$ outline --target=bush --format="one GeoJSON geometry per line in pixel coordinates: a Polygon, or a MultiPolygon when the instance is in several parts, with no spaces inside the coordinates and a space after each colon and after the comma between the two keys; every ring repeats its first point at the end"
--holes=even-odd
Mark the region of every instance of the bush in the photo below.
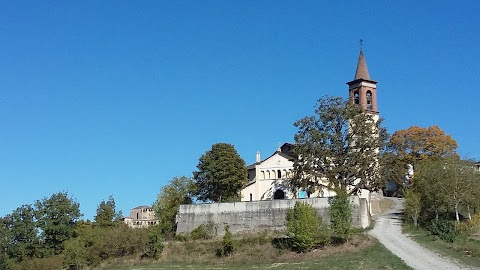
{"type": "Polygon", "coordinates": [[[217,255],[221,257],[226,256],[231,256],[235,250],[234,245],[232,238],[232,235],[229,229],[229,225],[226,225],[225,228],[225,235],[223,236],[222,247],[217,251],[217,255]]]}
{"type": "Polygon", "coordinates": [[[352,211],[350,201],[347,193],[343,191],[339,191],[335,197],[331,198],[329,211],[330,217],[330,228],[332,229],[335,236],[340,242],[344,242],[348,241],[352,234],[352,211]]]}
{"type": "Polygon", "coordinates": [[[176,241],[185,242],[189,240],[189,235],[185,234],[177,234],[174,236],[174,240],[176,241]]]}
{"type": "Polygon", "coordinates": [[[213,222],[212,221],[208,221],[208,222],[203,223],[193,230],[191,231],[190,236],[192,240],[196,240],[203,239],[205,240],[210,239],[217,235],[218,226],[213,222]]]}
{"type": "Polygon", "coordinates": [[[150,228],[149,227],[148,242],[148,249],[145,255],[150,258],[158,259],[160,256],[163,250],[164,246],[164,239],[163,239],[160,227],[158,225],[150,228]]]}
{"type": "Polygon", "coordinates": [[[303,252],[311,250],[315,246],[325,244],[329,239],[326,228],[324,226],[321,218],[312,206],[306,203],[296,202],[294,208],[288,210],[286,218],[287,235],[291,238],[291,248],[299,252],[303,252]]]}
{"type": "Polygon", "coordinates": [[[427,229],[429,230],[432,235],[436,235],[441,239],[448,242],[454,242],[458,234],[456,230],[455,231],[455,226],[453,222],[448,220],[442,219],[438,219],[440,220],[432,220],[430,224],[427,229]]]}

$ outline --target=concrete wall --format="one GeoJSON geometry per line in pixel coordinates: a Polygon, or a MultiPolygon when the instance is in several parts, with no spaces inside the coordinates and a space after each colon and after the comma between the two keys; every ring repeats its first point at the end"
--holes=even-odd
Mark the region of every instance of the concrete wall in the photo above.
{"type": "MultiPolygon", "coordinates": [[[[279,230],[284,230],[286,212],[295,205],[296,201],[304,202],[308,203],[314,207],[325,222],[329,222],[328,205],[328,198],[309,198],[307,199],[278,200],[243,202],[189,205],[181,205],[176,218],[178,234],[189,233],[198,226],[205,222],[211,221],[219,225],[218,234],[221,235],[224,233],[224,226],[228,224],[232,233],[243,231],[250,231],[266,229],[279,230]]],[[[361,199],[356,196],[352,196],[351,199],[353,211],[352,216],[353,226],[365,228],[369,226],[371,221],[366,199],[361,199]]]]}

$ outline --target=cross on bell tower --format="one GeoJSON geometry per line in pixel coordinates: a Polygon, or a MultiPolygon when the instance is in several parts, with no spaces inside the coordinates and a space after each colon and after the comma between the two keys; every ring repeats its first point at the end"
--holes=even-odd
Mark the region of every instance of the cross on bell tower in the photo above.
{"type": "Polygon", "coordinates": [[[347,82],[349,86],[349,97],[352,102],[360,105],[365,112],[377,115],[379,114],[378,109],[377,103],[376,86],[377,82],[370,79],[370,77],[362,47],[363,40],[360,38],[360,53],[357,65],[355,76],[353,81],[347,82]]]}

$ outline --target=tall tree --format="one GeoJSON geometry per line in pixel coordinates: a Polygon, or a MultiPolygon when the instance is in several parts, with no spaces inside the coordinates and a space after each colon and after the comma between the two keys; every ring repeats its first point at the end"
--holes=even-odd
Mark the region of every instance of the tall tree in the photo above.
{"type": "Polygon", "coordinates": [[[424,213],[424,219],[438,218],[440,216],[447,213],[454,213],[458,223],[460,220],[460,211],[469,213],[471,209],[479,205],[478,200],[480,175],[476,170],[471,162],[461,160],[456,157],[448,157],[444,158],[428,159],[418,162],[413,188],[417,193],[421,194],[422,202],[422,210],[424,213]]]}
{"type": "Polygon", "coordinates": [[[163,187],[161,191],[158,195],[157,200],[154,205],[154,209],[156,214],[159,219],[159,223],[160,229],[163,234],[173,234],[175,231],[175,220],[178,208],[182,204],[188,204],[192,203],[192,194],[194,190],[194,183],[192,179],[183,176],[181,177],[174,177],[167,185],[163,187]]]}
{"type": "Polygon", "coordinates": [[[388,145],[397,156],[406,163],[414,164],[418,161],[430,158],[447,157],[457,155],[456,150],[458,146],[456,141],[449,135],[445,134],[445,132],[437,126],[433,126],[426,128],[415,126],[413,126],[405,130],[398,130],[391,137],[388,145]]]}
{"type": "Polygon", "coordinates": [[[211,149],[201,156],[197,166],[198,170],[193,173],[196,186],[196,190],[194,194],[198,199],[203,201],[224,202],[237,201],[241,199],[240,191],[247,182],[247,173],[244,160],[238,154],[233,145],[225,143],[218,143],[213,145],[211,149]]]}
{"type": "Polygon", "coordinates": [[[7,215],[4,219],[7,230],[8,228],[7,241],[7,252],[10,258],[14,259],[18,262],[34,256],[36,247],[38,243],[37,233],[38,234],[34,217],[35,211],[31,205],[23,205],[15,209],[12,214],[7,215]]]}
{"type": "Polygon", "coordinates": [[[35,203],[36,213],[36,218],[41,232],[41,236],[45,247],[46,256],[51,255],[51,253],[58,254],[63,250],[63,243],[74,235],[74,228],[75,224],[82,215],[79,208],[79,203],[73,199],[68,197],[67,192],[59,192],[41,200],[37,200],[35,203]]]}
{"type": "Polygon", "coordinates": [[[116,212],[116,208],[115,201],[112,195],[110,195],[108,201],[102,200],[102,202],[98,205],[95,217],[94,218],[96,224],[103,227],[109,227],[113,226],[119,222],[121,221],[122,215],[121,211],[116,212]]]}
{"type": "Polygon", "coordinates": [[[360,189],[377,190],[381,185],[378,162],[379,158],[379,152],[386,135],[386,131],[380,127],[380,120],[376,121],[372,114],[364,113],[358,105],[352,104],[347,100],[339,97],[327,97],[318,100],[315,110],[315,115],[301,119],[293,124],[299,129],[295,136],[295,144],[293,148],[294,159],[294,175],[292,181],[293,190],[299,188],[308,190],[339,189],[354,194],[360,189]]]}

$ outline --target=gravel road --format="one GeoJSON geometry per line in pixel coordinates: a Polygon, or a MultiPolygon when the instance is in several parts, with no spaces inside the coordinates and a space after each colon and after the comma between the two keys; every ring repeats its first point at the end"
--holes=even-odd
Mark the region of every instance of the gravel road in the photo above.
{"type": "Polygon", "coordinates": [[[460,264],[451,260],[444,258],[433,252],[424,248],[406,236],[401,233],[401,214],[403,211],[403,199],[395,198],[388,198],[394,202],[394,207],[388,211],[375,217],[376,221],[374,229],[370,231],[370,234],[377,238],[384,246],[397,256],[401,258],[406,264],[415,269],[423,270],[432,269],[438,270],[443,269],[455,270],[456,269],[476,269],[469,267],[460,265],[460,264]]]}

